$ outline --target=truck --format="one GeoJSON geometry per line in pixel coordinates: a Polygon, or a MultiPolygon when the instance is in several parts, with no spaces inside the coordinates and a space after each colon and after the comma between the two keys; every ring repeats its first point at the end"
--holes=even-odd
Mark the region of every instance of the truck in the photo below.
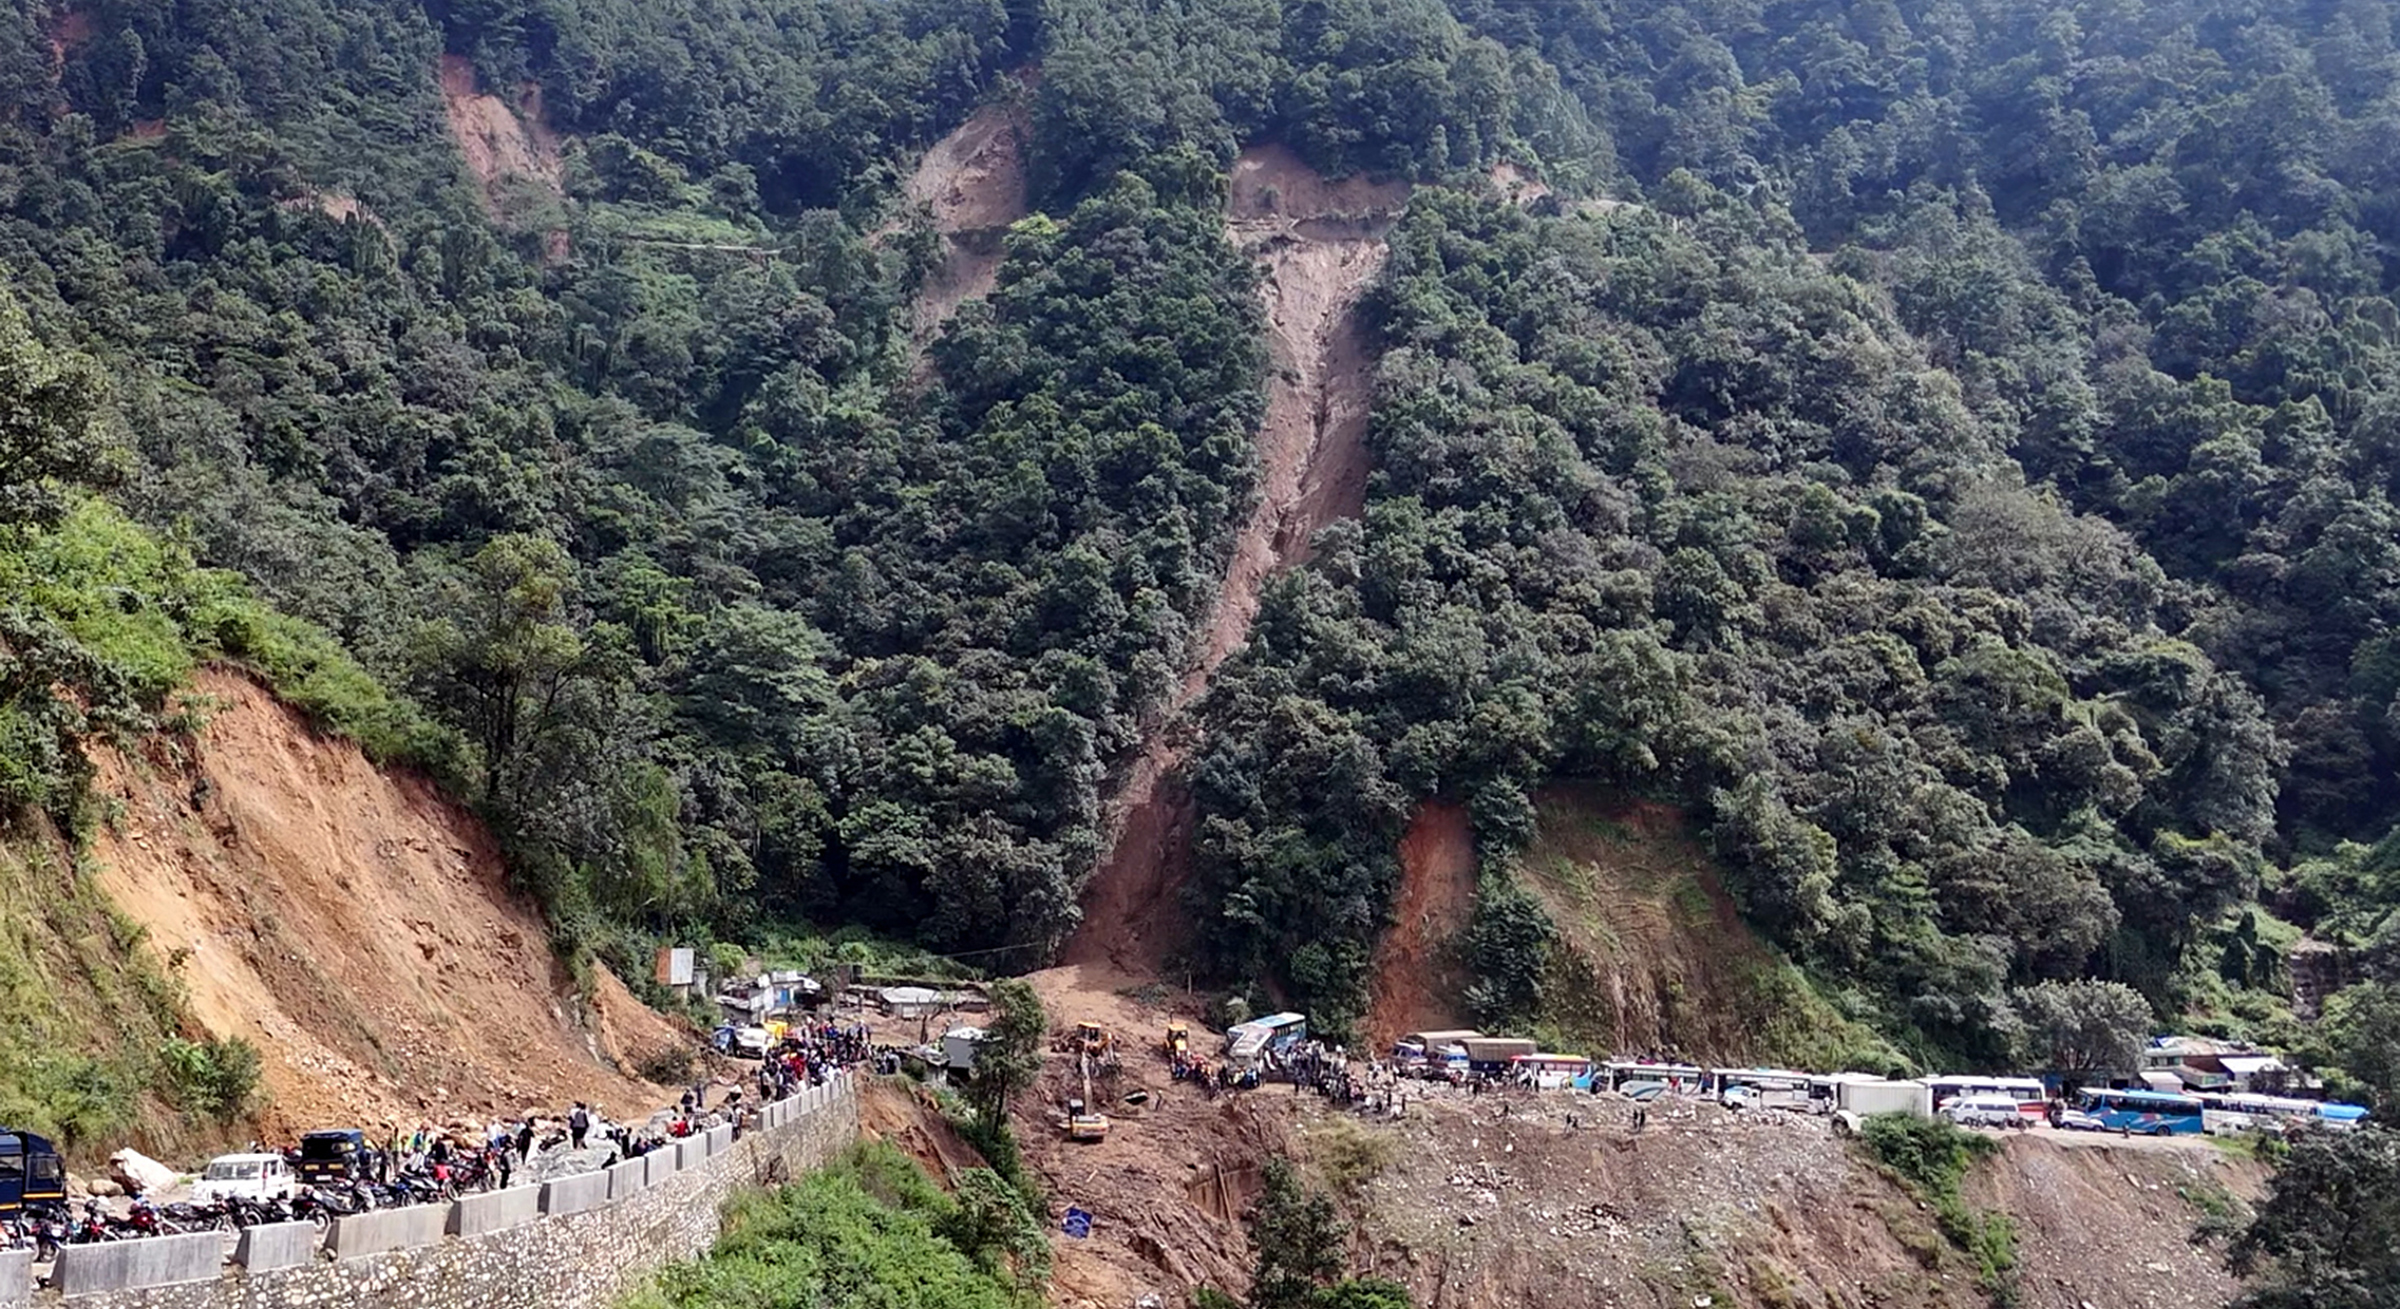
{"type": "Polygon", "coordinates": [[[1879,1113],[1902,1113],[1929,1118],[1933,1111],[1930,1086],[1920,1080],[1857,1079],[1834,1082],[1834,1111],[1853,1127],[1857,1120],[1879,1113]]]}
{"type": "Polygon", "coordinates": [[[0,1214],[16,1213],[29,1206],[63,1203],[67,1197],[65,1174],[60,1154],[50,1140],[30,1132],[0,1127],[0,1214]]]}

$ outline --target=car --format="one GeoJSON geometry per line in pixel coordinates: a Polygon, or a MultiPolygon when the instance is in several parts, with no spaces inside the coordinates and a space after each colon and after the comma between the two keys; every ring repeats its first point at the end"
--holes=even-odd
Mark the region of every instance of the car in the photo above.
{"type": "Polygon", "coordinates": [[[2062,1130],[2099,1132],[2111,1130],[2102,1120],[2086,1112],[2070,1109],[2061,1111],[2054,1126],[2062,1130]]]}
{"type": "Polygon", "coordinates": [[[1754,1087],[1741,1085],[1727,1087],[1720,1095],[1720,1101],[1725,1107],[1733,1109],[1746,1109],[1759,1107],[1760,1101],[1759,1093],[1754,1087]]]}
{"type": "Polygon", "coordinates": [[[261,1153],[238,1153],[220,1156],[211,1160],[193,1187],[193,1200],[206,1205],[232,1199],[264,1201],[291,1197],[295,1188],[293,1173],[281,1155],[261,1153]]]}
{"type": "Polygon", "coordinates": [[[737,1029],[732,1036],[730,1053],[740,1057],[764,1059],[773,1044],[772,1036],[765,1027],[748,1026],[737,1029]]]}
{"type": "Polygon", "coordinates": [[[2019,1126],[2024,1121],[2017,1100],[2005,1095],[1973,1094],[1953,1098],[1945,1102],[1938,1111],[1940,1116],[1959,1126],[1978,1126],[2000,1128],[2019,1126]]]}

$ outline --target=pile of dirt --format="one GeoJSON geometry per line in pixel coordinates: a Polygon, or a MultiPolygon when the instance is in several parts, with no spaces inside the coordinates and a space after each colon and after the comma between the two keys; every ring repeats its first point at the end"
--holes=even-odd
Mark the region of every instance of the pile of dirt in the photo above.
{"type": "Polygon", "coordinates": [[[1265,144],[1242,151],[1231,172],[1228,236],[1260,262],[1270,351],[1266,413],[1258,433],[1259,499],[1236,535],[1224,578],[1201,628],[1196,657],[1116,783],[1103,832],[1103,854],[1085,891],[1082,923],[1060,958],[1155,972],[1188,938],[1180,892],[1189,867],[1191,804],[1174,775],[1188,751],[1186,713],[1224,660],[1245,643],[1265,584],[1275,573],[1304,561],[1317,530],[1363,511],[1370,464],[1365,441],[1374,360],[1353,310],[1388,253],[1382,237],[1410,193],[1407,184],[1323,179],[1285,147],[1265,144]]]}
{"type": "Polygon", "coordinates": [[[515,109],[496,96],[478,89],[474,65],[463,56],[445,54],[440,60],[440,86],[449,126],[480,189],[487,211],[499,215],[511,183],[530,183],[554,196],[563,195],[563,170],[560,140],[544,121],[539,87],[525,88],[515,109]]]}
{"type": "Polygon", "coordinates": [[[643,1008],[602,970],[590,1015],[554,954],[539,913],[508,887],[496,843],[481,825],[420,778],[381,772],[351,744],[319,736],[299,715],[242,675],[210,670],[195,680],[209,719],[189,744],[156,739],[137,757],[97,748],[95,793],[112,812],[91,852],[98,880],[185,989],[190,1015],[214,1037],[246,1039],[260,1051],[269,1103],[260,1126],[269,1139],[319,1127],[552,1110],[581,1098],[615,1117],[638,1120],[672,1094],[628,1074],[626,1064],[676,1046],[696,1046],[698,1036],[643,1008]]]}
{"type": "Polygon", "coordinates": [[[1418,806],[1398,848],[1402,874],[1392,926],[1377,946],[1372,965],[1369,1011],[1364,1025],[1371,1049],[1386,1050],[1405,1032],[1466,1026],[1463,999],[1468,976],[1456,946],[1472,919],[1477,883],[1477,863],[1472,829],[1464,805],[1437,799],[1418,806]]]}

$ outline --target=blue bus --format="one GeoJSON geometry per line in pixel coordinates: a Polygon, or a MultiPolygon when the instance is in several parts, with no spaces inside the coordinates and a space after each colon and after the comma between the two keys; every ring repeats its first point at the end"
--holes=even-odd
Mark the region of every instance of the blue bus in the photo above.
{"type": "Polygon", "coordinates": [[[2082,1092],[2076,1107],[2098,1119],[2110,1130],[2146,1135],[2201,1134],[2204,1130],[2204,1105],[2195,1097],[2149,1091],[2094,1088],[2082,1092]]]}

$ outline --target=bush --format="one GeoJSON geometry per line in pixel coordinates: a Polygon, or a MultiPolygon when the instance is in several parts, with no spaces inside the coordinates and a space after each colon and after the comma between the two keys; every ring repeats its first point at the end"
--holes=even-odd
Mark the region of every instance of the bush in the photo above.
{"type": "Polygon", "coordinates": [[[1871,1155],[1934,1209],[1941,1233],[1976,1266],[1978,1281],[2002,1309],[2014,1303],[2014,1228],[2005,1215],[1977,1213],[1966,1203],[1960,1190],[1964,1177],[1975,1162],[1999,1153],[1998,1141],[1941,1120],[1896,1113],[1875,1115],[1865,1120],[1861,1134],[1871,1155]]]}
{"type": "Polygon", "coordinates": [[[257,1095],[261,1078],[261,1059],[256,1049],[243,1039],[193,1041],[170,1036],[159,1050],[164,1085],[173,1102],[196,1120],[220,1123],[235,1121],[248,1113],[257,1095]]]}

